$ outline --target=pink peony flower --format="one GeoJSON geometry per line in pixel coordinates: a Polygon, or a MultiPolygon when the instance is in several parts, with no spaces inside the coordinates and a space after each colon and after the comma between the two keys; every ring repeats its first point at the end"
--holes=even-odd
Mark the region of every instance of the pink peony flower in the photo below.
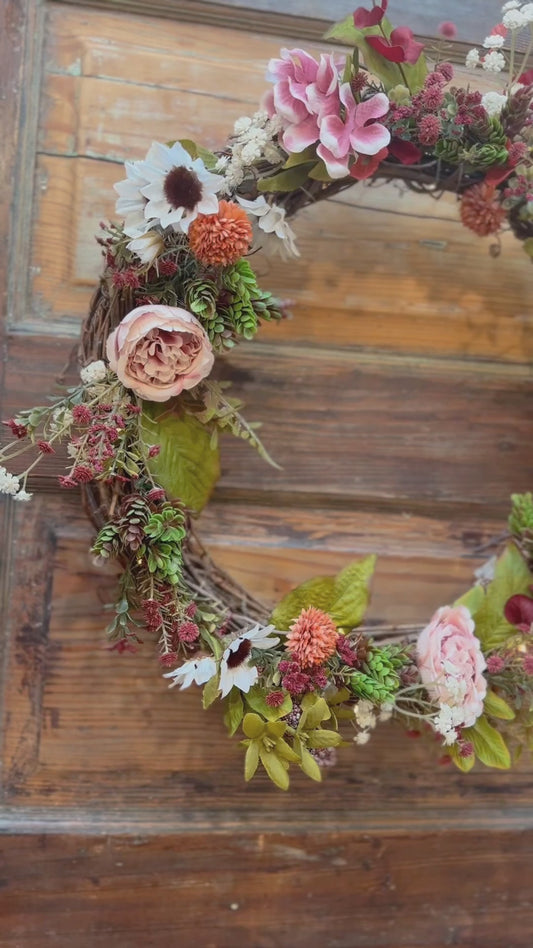
{"type": "Polygon", "coordinates": [[[342,178],[348,174],[348,157],[354,152],[365,155],[375,155],[388,145],[391,137],[388,129],[374,120],[387,114],[389,107],[389,100],[385,94],[379,92],[357,105],[349,84],[345,82],[340,88],[340,99],[345,111],[344,120],[337,114],[324,117],[320,127],[320,143],[317,149],[317,154],[324,162],[331,178],[342,178]]]}
{"type": "Polygon", "coordinates": [[[138,307],[125,316],[115,331],[108,337],[106,351],[110,366],[123,384],[144,399],[161,402],[180,394],[182,390],[192,388],[208,375],[213,365],[214,357],[210,341],[199,321],[187,310],[161,305],[152,304],[138,307]]]}
{"type": "Polygon", "coordinates": [[[487,682],[483,675],[486,665],[479,641],[474,634],[475,625],[469,610],[463,606],[450,607],[446,606],[439,609],[419,637],[417,644],[417,662],[421,678],[431,698],[442,705],[462,708],[462,726],[471,727],[483,711],[483,703],[487,689],[487,682]]]}

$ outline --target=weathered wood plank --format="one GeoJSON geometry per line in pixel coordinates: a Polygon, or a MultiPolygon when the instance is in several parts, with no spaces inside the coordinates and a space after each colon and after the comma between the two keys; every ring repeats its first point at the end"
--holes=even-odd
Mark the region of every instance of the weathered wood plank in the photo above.
{"type": "MultiPolygon", "coordinates": [[[[222,375],[233,380],[235,395],[245,398],[247,418],[263,421],[262,438],[283,470],[273,471],[245,444],[227,436],[223,442],[221,491],[238,499],[297,498],[300,505],[320,507],[326,497],[337,505],[384,504],[395,511],[433,512],[436,504],[505,517],[509,492],[529,489],[533,478],[533,460],[530,449],[532,424],[530,371],[498,374],[493,366],[452,364],[437,360],[369,358],[355,352],[251,344],[223,360],[222,375]]],[[[13,336],[7,368],[5,414],[43,401],[71,351],[69,340],[13,336]]],[[[57,455],[45,463],[49,474],[59,473],[63,464],[57,455]]]]}
{"type": "Polygon", "coordinates": [[[162,948],[178,938],[181,946],[197,944],[210,948],[228,948],[247,944],[259,948],[354,948],[441,948],[445,945],[466,945],[477,948],[529,948],[533,911],[529,878],[533,846],[532,833],[495,833],[485,836],[472,833],[421,834],[409,840],[387,834],[332,832],[318,835],[274,834],[268,831],[261,834],[198,835],[97,839],[82,835],[77,838],[55,835],[34,839],[6,836],[0,844],[4,862],[3,917],[0,927],[1,948],[67,948],[75,942],[77,948],[162,948]]]}
{"type": "MultiPolygon", "coordinates": [[[[332,0],[325,11],[322,0],[292,0],[290,7],[281,0],[256,0],[245,4],[240,0],[219,3],[206,0],[156,0],[149,5],[152,16],[217,25],[236,30],[253,30],[263,33],[287,33],[301,40],[319,39],[333,21],[342,19],[348,14],[345,0],[332,0]],[[329,18],[323,18],[326,11],[329,18]]],[[[408,25],[420,35],[435,37],[443,16],[456,22],[459,31],[458,40],[479,43],[482,37],[502,17],[498,0],[473,0],[467,7],[458,0],[447,0],[445,8],[436,0],[430,0],[422,7],[413,0],[403,0],[401,12],[397,3],[391,14],[394,22],[399,25],[408,25]]],[[[124,13],[144,13],[148,10],[143,0],[115,0],[114,7],[124,13]]],[[[76,5],[107,9],[106,0],[66,0],[76,5]]],[[[452,57],[459,43],[450,44],[452,57]]]]}
{"type": "MultiPolygon", "coordinates": [[[[29,826],[48,820],[103,827],[124,819],[133,832],[136,822],[178,827],[248,824],[283,828],[288,818],[295,827],[313,821],[324,830],[342,819],[344,826],[385,826],[406,831],[412,826],[489,825],[498,810],[500,825],[509,827],[522,820],[530,802],[532,763],[525,759],[513,774],[479,769],[467,776],[438,766],[439,743],[409,740],[394,727],[380,727],[366,747],[344,752],[322,786],[308,785],[303,775],[294,775],[295,793],[284,799],[283,814],[279,810],[279,794],[262,775],[248,787],[242,780],[242,748],[228,739],[216,708],[203,713],[196,688],[182,693],[166,688],[149,638],[137,654],[118,655],[105,649],[105,604],[115,596],[114,570],[102,571],[93,566],[88,551],[92,530],[72,493],[60,497],[42,496],[14,510],[17,544],[13,551],[13,581],[27,583],[28,596],[15,595],[4,625],[10,645],[5,677],[5,714],[3,764],[6,820],[29,826]],[[33,609],[50,608],[50,620],[26,619],[28,601],[33,609]],[[40,575],[53,577],[49,592],[39,581],[40,575]]],[[[376,574],[376,597],[371,615],[378,621],[425,621],[428,613],[463,590],[477,561],[458,552],[442,558],[436,554],[441,527],[432,541],[430,530],[425,558],[384,556],[384,571],[376,574]]],[[[309,552],[305,535],[292,552],[255,547],[252,528],[239,544],[212,550],[233,571],[240,558],[243,580],[254,583],[254,567],[272,577],[272,594],[299,578],[345,565],[359,549],[356,535],[352,550],[309,552]]]]}
{"type": "MultiPolygon", "coordinates": [[[[244,48],[241,34],[218,28],[137,18],[91,10],[81,19],[76,8],[50,6],[40,142],[38,208],[32,256],[32,298],[24,313],[52,330],[59,321],[70,326],[82,317],[101,262],[93,240],[99,220],[114,214],[113,184],[122,174],[120,163],[126,157],[141,157],[152,139],[166,140],[171,129],[215,147],[222,145],[237,115],[255,109],[265,88],[264,67],[282,40],[249,33],[244,48]],[[135,59],[134,75],[128,66],[135,59]]],[[[273,339],[300,339],[319,344],[353,345],[397,351],[529,362],[533,353],[529,300],[530,266],[518,242],[506,237],[502,257],[496,261],[488,254],[489,241],[480,241],[464,229],[457,219],[457,206],[452,194],[438,202],[388,186],[356,188],[336,201],[305,211],[296,224],[303,257],[291,267],[259,255],[253,259],[266,285],[295,302],[296,320],[285,324],[273,339]]],[[[498,87],[499,77],[463,73],[457,79],[498,87]]]]}

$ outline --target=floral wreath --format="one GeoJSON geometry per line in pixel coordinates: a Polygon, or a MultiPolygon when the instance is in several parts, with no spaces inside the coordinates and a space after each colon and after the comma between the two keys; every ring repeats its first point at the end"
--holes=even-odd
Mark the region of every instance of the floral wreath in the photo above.
{"type": "MultiPolygon", "coordinates": [[[[263,321],[284,319],[287,306],[259,287],[248,255],[255,244],[278,248],[287,257],[299,254],[289,220],[303,206],[326,198],[362,179],[401,179],[410,187],[457,193],[462,223],[481,236],[496,235],[508,225],[533,257],[533,70],[524,71],[533,42],[533,4],[511,0],[481,49],[468,52],[467,66],[497,73],[509,69],[503,90],[481,93],[453,85],[454,69],[439,50],[430,66],[409,27],[393,28],[386,16],[388,0],[360,8],[326,35],[350,47],[350,52],[322,54],[319,61],[302,49],[285,49],[268,64],[269,91],[255,116],[239,118],[226,145],[216,154],[189,140],[152,144],[144,160],[125,162],[126,178],[115,186],[120,224],[105,226],[99,240],[106,265],[82,331],[80,381],[43,406],[24,411],[5,422],[15,438],[0,454],[3,461],[35,447],[38,454],[22,474],[0,467],[0,492],[27,502],[28,477],[39,461],[66,441],[69,472],[59,478],[64,489],[81,485],[87,509],[98,530],[91,552],[100,561],[117,560],[122,569],[119,593],[108,632],[116,652],[136,651],[144,632],[155,639],[170,687],[202,686],[204,708],[221,699],[229,734],[243,733],[246,781],[262,766],[275,785],[287,790],[291,764],[316,781],[347,741],[338,730],[340,721],[352,724],[355,744],[366,744],[376,723],[395,717],[408,731],[438,738],[446,757],[466,773],[477,760],[490,767],[509,768],[525,747],[533,751],[533,495],[513,495],[507,543],[458,602],[440,608],[414,641],[393,634],[379,642],[361,629],[375,560],[372,555],[349,565],[336,576],[311,579],[288,594],[271,612],[213,564],[196,533],[193,518],[206,504],[219,474],[218,434],[223,430],[246,440],[270,462],[255,428],[240,413],[241,406],[211,374],[216,356],[253,337],[263,321]],[[523,29],[530,32],[529,48],[519,64],[516,40],[523,29]]],[[[456,34],[453,23],[443,23],[439,32],[449,40],[456,34]]]]}

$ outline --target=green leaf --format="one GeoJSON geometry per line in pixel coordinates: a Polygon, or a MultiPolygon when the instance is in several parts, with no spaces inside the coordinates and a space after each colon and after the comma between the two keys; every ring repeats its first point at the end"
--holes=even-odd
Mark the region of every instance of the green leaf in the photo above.
{"type": "Polygon", "coordinates": [[[328,706],[326,700],[313,694],[306,694],[301,702],[302,712],[299,724],[298,730],[311,730],[317,727],[323,721],[331,717],[331,711],[328,706]]]}
{"type": "Polygon", "coordinates": [[[307,746],[312,749],[319,749],[339,746],[343,741],[341,736],[338,732],[325,729],[315,729],[310,734],[307,741],[307,746]]]}
{"type": "Polygon", "coordinates": [[[327,183],[331,182],[333,180],[329,174],[326,166],[323,160],[319,160],[310,170],[308,175],[311,179],[327,183]]]}
{"type": "Polygon", "coordinates": [[[255,741],[250,741],[249,745],[248,745],[245,757],[245,781],[250,781],[256,772],[259,760],[259,744],[255,741]]]}
{"type": "Polygon", "coordinates": [[[476,585],[471,588],[458,599],[455,601],[454,605],[457,606],[463,605],[469,610],[472,616],[474,616],[484,602],[485,596],[484,588],[480,585],[476,585]]]}
{"type": "Polygon", "coordinates": [[[207,503],[220,474],[219,452],[210,445],[210,433],[194,416],[179,413],[176,406],[171,407],[144,401],[140,419],[140,431],[145,446],[160,445],[160,452],[156,457],[147,459],[147,466],[157,483],[161,485],[171,499],[178,499],[188,508],[196,513],[200,512],[207,503]]]}
{"type": "Polygon", "coordinates": [[[265,722],[259,715],[252,713],[248,713],[244,715],[242,726],[243,731],[247,737],[253,740],[262,737],[265,731],[265,722]]]}
{"type": "Polygon", "coordinates": [[[316,145],[312,144],[301,152],[297,153],[290,153],[283,167],[284,170],[297,166],[303,163],[309,163],[316,159],[316,145]]]}
{"type": "Polygon", "coordinates": [[[286,695],[281,705],[277,708],[272,708],[266,703],[264,690],[258,685],[254,685],[245,696],[246,704],[269,721],[275,721],[289,713],[292,709],[293,705],[290,695],[286,695]]]}
{"type": "Polygon", "coordinates": [[[281,738],[276,741],[275,748],[277,756],[289,762],[300,763],[300,756],[281,738]]]}
{"type": "Polygon", "coordinates": [[[447,752],[451,759],[458,769],[467,774],[471,770],[475,763],[476,758],[474,753],[467,757],[462,757],[460,754],[458,745],[454,744],[447,748],[447,752]]]}
{"type": "Polygon", "coordinates": [[[208,170],[213,170],[218,160],[216,155],[204,147],[189,139],[180,139],[179,141],[182,146],[189,154],[194,159],[201,158],[208,170]]]}
{"type": "Polygon", "coordinates": [[[301,757],[300,766],[303,771],[309,778],[319,782],[322,780],[322,774],[317,762],[307,749],[302,746],[301,749],[301,757]]]}
{"type": "Polygon", "coordinates": [[[260,748],[259,753],[261,761],[269,777],[277,787],[286,791],[289,787],[289,776],[285,766],[281,759],[272,751],[268,751],[264,748],[260,748]]]}
{"type": "Polygon", "coordinates": [[[352,563],[339,573],[335,580],[335,599],[330,610],[333,620],[340,626],[345,626],[351,628],[359,624],[364,616],[370,597],[370,583],[376,566],[376,555],[370,555],[361,560],[352,563]]]}
{"type": "Polygon", "coordinates": [[[463,730],[463,737],[473,744],[475,753],[479,760],[487,766],[502,769],[509,769],[511,765],[510,752],[502,736],[488,721],[486,717],[483,715],[478,718],[473,727],[463,730]]]}
{"type": "MultiPolygon", "coordinates": [[[[327,700],[329,707],[334,707],[347,701],[351,696],[350,690],[342,686],[338,691],[331,696],[328,696],[327,700]]],[[[350,709],[350,712],[353,718],[353,709],[350,709]]]]}
{"type": "Polygon", "coordinates": [[[202,697],[203,708],[206,709],[210,707],[216,699],[218,695],[218,683],[219,679],[218,672],[216,672],[204,687],[202,697]]]}
{"type": "Polygon", "coordinates": [[[513,720],[515,717],[515,712],[507,702],[503,698],[496,694],[493,690],[489,690],[484,701],[484,712],[491,717],[507,720],[513,720]]]}
{"type": "Polygon", "coordinates": [[[533,581],[533,577],[524,559],[514,544],[509,544],[496,563],[494,579],[485,590],[484,600],[474,615],[475,625],[475,633],[481,642],[485,653],[504,644],[511,637],[516,634],[516,629],[504,618],[504,610],[507,600],[513,595],[527,592],[530,585],[533,581]]]}
{"type": "Polygon", "coordinates": [[[387,60],[371,47],[366,41],[366,36],[381,35],[382,29],[388,39],[393,28],[389,20],[384,16],[380,25],[360,30],[355,27],[352,13],[341,22],[333,25],[324,36],[328,39],[336,39],[347,45],[356,47],[362,54],[365,64],[369,70],[381,80],[386,91],[400,83],[404,83],[404,77],[411,92],[415,93],[422,88],[427,70],[426,60],[422,53],[415,65],[401,63],[401,70],[398,65],[387,60]]]}
{"type": "Polygon", "coordinates": [[[287,631],[290,625],[297,617],[303,609],[312,605],[328,613],[335,597],[335,581],[333,577],[317,577],[307,581],[290,592],[278,605],[272,614],[271,620],[278,630],[287,631]]]}
{"type": "Polygon", "coordinates": [[[271,177],[259,179],[257,185],[259,192],[284,192],[296,190],[304,184],[308,178],[308,173],[315,163],[314,159],[311,161],[300,163],[271,177]]]}
{"type": "Polygon", "coordinates": [[[235,734],[243,718],[244,710],[242,697],[240,691],[234,687],[230,692],[227,701],[227,706],[224,718],[224,722],[231,737],[235,734]]]}

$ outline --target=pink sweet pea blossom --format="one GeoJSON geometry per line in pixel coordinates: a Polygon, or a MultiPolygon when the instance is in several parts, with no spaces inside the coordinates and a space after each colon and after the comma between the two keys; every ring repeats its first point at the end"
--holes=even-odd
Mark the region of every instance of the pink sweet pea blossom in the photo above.
{"type": "Polygon", "coordinates": [[[390,131],[374,120],[387,114],[389,107],[389,100],[385,94],[379,93],[357,104],[348,82],[340,87],[340,100],[345,109],[344,121],[338,114],[325,117],[320,125],[320,143],[317,149],[317,154],[324,162],[331,178],[340,178],[348,175],[348,160],[352,152],[373,156],[388,145],[390,140],[390,131]]]}
{"type": "Polygon", "coordinates": [[[424,48],[424,44],[415,41],[413,32],[407,27],[400,27],[393,30],[390,36],[390,40],[379,36],[369,36],[365,37],[366,41],[373,49],[390,62],[416,64],[424,48]]]}
{"type": "Polygon", "coordinates": [[[327,115],[338,114],[340,110],[339,93],[340,71],[343,63],[341,59],[331,54],[322,54],[319,62],[300,48],[289,49],[281,49],[281,59],[272,59],[268,66],[268,76],[275,84],[271,94],[263,100],[263,104],[271,116],[275,114],[281,118],[285,127],[282,137],[284,147],[290,152],[300,152],[319,140],[319,129],[321,120],[327,115]]]}
{"type": "Polygon", "coordinates": [[[372,27],[379,24],[385,15],[388,5],[388,0],[381,0],[381,4],[374,6],[369,12],[363,7],[357,8],[353,14],[354,24],[357,29],[364,29],[372,27]]]}

